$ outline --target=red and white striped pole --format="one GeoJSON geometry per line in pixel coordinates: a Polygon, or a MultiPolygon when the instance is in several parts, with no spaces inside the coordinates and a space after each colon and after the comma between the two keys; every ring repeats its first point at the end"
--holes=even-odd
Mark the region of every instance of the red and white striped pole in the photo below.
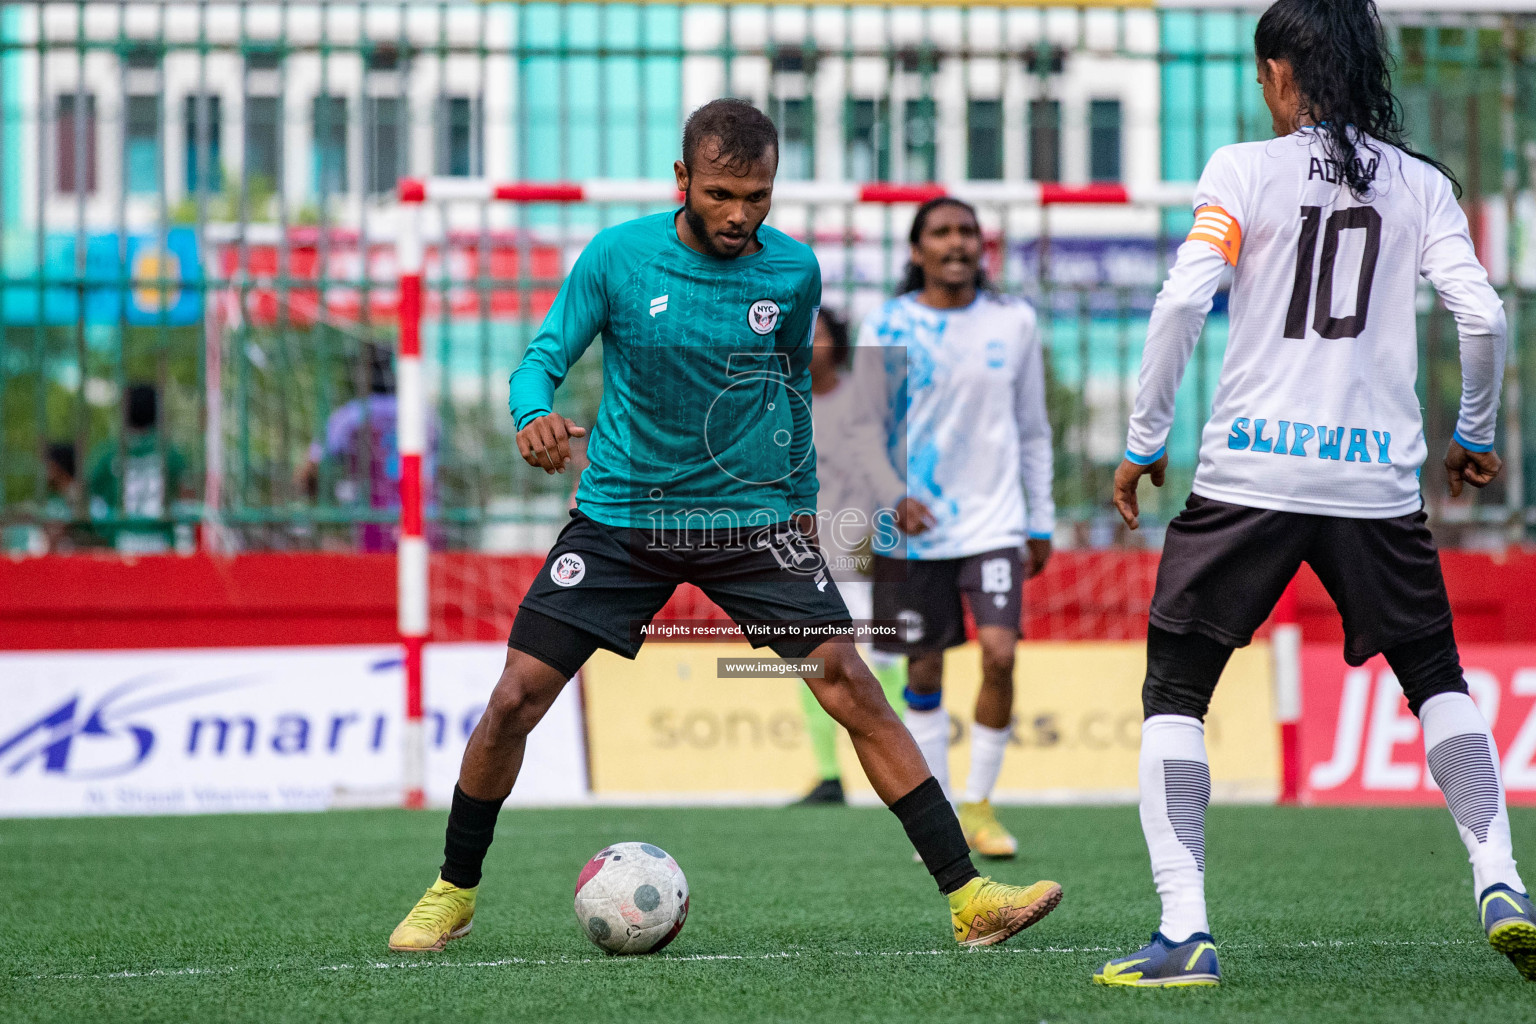
{"type": "Polygon", "coordinates": [[[1301,632],[1297,581],[1294,577],[1287,585],[1275,607],[1271,647],[1273,662],[1276,717],[1279,724],[1281,749],[1281,782],[1280,803],[1293,804],[1298,801],[1300,777],[1299,722],[1301,715],[1301,632]]]}
{"type": "Polygon", "coordinates": [[[396,377],[397,435],[400,460],[400,534],[397,551],[397,619],[404,655],[406,688],[403,739],[403,805],[408,808],[424,807],[425,754],[423,738],[423,648],[429,627],[428,548],[424,533],[422,464],[426,443],[426,409],[420,339],[424,253],[421,229],[421,215],[425,192],[421,182],[407,179],[399,183],[400,204],[396,248],[399,279],[399,344],[396,377]]]}

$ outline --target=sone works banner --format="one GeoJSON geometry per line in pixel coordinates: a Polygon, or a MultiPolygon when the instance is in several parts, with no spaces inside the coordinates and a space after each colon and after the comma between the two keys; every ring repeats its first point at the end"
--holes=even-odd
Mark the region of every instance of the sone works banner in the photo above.
{"type": "MultiPolygon", "coordinates": [[[[750,654],[748,648],[719,644],[651,643],[633,663],[600,651],[583,672],[593,794],[616,799],[777,800],[807,790],[815,775],[799,699],[799,679],[718,679],[717,658],[750,654]]],[[[1000,800],[1129,801],[1136,799],[1141,716],[1140,691],[1145,672],[1145,643],[1025,643],[1020,646],[1016,672],[1014,737],[998,784],[1000,800]]],[[[1233,655],[1206,722],[1215,798],[1229,800],[1272,800],[1278,791],[1278,738],[1273,715],[1268,646],[1258,643],[1233,655]]],[[[945,702],[955,723],[951,743],[951,781],[962,786],[969,766],[969,728],[980,679],[979,648],[968,644],[946,654],[945,702]]],[[[874,799],[845,735],[840,740],[845,785],[853,792],[874,799]]]]}
{"type": "MultiPolygon", "coordinates": [[[[1419,721],[1410,713],[1395,675],[1380,656],[1358,668],[1347,667],[1335,645],[1303,646],[1303,714],[1301,723],[1302,801],[1320,804],[1443,804],[1443,798],[1425,766],[1419,721]]],[[[1501,772],[1510,804],[1536,804],[1536,645],[1463,645],[1460,650],[1468,690],[1490,725],[1502,759],[1501,772]]]]}
{"type": "MultiPolygon", "coordinates": [[[[25,653],[0,653],[0,816],[309,810],[352,805],[392,805],[399,801],[402,772],[401,733],[404,688],[398,648],[386,646],[25,653]]],[[[501,670],[506,648],[499,644],[454,644],[428,647],[425,734],[428,799],[447,804],[465,743],[501,670]]],[[[569,687],[531,736],[514,803],[569,803],[586,797],[585,757],[577,692],[569,687]]]]}

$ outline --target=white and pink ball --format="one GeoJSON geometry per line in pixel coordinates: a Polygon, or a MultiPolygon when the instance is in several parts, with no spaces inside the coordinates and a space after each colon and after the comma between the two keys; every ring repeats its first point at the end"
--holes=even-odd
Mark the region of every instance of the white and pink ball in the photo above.
{"type": "Polygon", "coordinates": [[[575,914],[582,931],[595,944],[609,953],[623,955],[656,952],[668,945],[682,929],[689,910],[689,885],[678,863],[662,849],[649,843],[625,842],[606,847],[585,864],[577,880],[574,903],[575,914]]]}

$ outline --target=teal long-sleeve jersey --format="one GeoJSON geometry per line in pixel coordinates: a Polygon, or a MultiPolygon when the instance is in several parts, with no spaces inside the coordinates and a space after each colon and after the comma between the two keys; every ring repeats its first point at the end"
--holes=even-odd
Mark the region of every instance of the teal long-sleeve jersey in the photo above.
{"type": "Polygon", "coordinates": [[[603,337],[604,394],[588,440],[588,464],[575,495],[578,507],[594,520],[611,526],[688,528],[768,525],[817,508],[809,365],[813,330],[821,295],[820,269],[811,248],[766,225],[758,229],[759,251],[733,259],[714,258],[687,247],[677,236],[674,212],[646,216],[604,230],[584,249],[510,380],[509,406],[517,429],[552,410],[555,390],[597,334],[603,337]]]}

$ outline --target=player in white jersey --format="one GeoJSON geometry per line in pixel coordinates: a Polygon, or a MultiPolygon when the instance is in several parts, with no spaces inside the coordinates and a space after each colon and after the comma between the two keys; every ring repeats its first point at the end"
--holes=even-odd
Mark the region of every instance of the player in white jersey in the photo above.
{"type": "Polygon", "coordinates": [[[964,599],[977,626],[983,673],[971,735],[971,766],[958,811],[971,848],[986,856],[1012,857],[1018,843],[997,820],[989,802],[1011,732],[1015,652],[1020,636],[1023,579],[1043,569],[1050,555],[1053,523],[1051,432],[1045,406],[1043,360],[1035,313],[1027,303],[985,289],[980,228],[973,208],[958,200],[943,197],[920,206],[910,232],[911,260],[902,292],[864,320],[856,353],[855,379],[884,424],[889,455],[882,497],[895,510],[897,531],[876,530],[874,619],[899,621],[904,635],[874,642],[876,649],[908,655],[905,720],[934,773],[947,790],[950,723],[942,704],[943,651],[965,642],[964,599]]]}
{"type": "Polygon", "coordinates": [[[1138,526],[1137,483],[1144,473],[1161,486],[1176,389],[1226,266],[1233,266],[1228,346],[1189,501],[1168,529],[1151,611],[1140,767],[1140,813],[1163,910],[1149,946],[1105,966],[1095,981],[1140,986],[1216,984],[1221,973],[1206,917],[1204,821],[1211,783],[1201,723],[1230,651],[1247,644],[1303,561],[1313,567],[1342,613],[1350,665],[1384,653],[1422,727],[1429,770],[1445,796],[1470,856],[1478,912],[1489,941],[1529,979],[1536,979],[1536,918],[1515,866],[1495,743],[1463,680],[1439,558],[1426,524],[1416,477],[1427,453],[1414,386],[1417,372],[1415,293],[1421,274],[1433,285],[1458,322],[1463,380],[1460,416],[1445,461],[1451,495],[1492,481],[1501,467],[1493,446],[1506,343],[1503,308],[1478,261],[1446,169],[1406,148],[1390,87],[1386,44],[1371,0],[1281,0],[1263,13],[1254,36],[1259,78],[1278,138],[1224,147],[1211,156],[1196,193],[1196,220],[1152,312],[1125,460],[1115,475],[1115,502],[1130,528],[1138,526]]]}

